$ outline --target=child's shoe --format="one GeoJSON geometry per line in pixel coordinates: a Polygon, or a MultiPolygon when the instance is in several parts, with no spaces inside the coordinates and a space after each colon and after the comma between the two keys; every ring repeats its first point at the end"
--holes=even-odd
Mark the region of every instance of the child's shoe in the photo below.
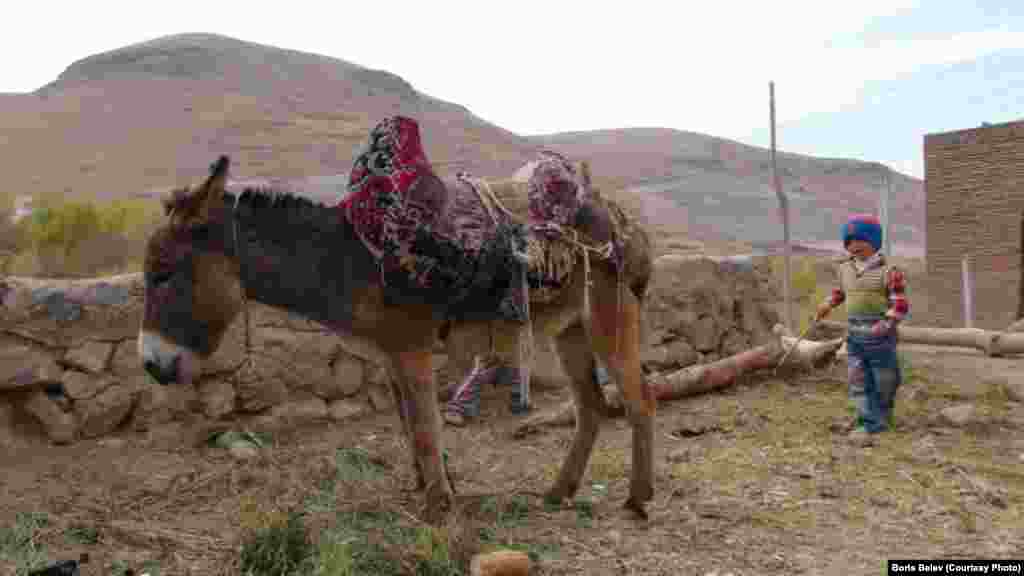
{"type": "Polygon", "coordinates": [[[859,447],[868,447],[876,445],[876,434],[872,434],[862,427],[857,427],[848,435],[847,440],[852,444],[859,447]]]}

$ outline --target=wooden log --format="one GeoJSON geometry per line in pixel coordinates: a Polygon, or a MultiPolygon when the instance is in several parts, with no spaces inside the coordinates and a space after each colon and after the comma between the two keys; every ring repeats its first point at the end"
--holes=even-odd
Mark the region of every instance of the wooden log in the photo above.
{"type": "MultiPolygon", "coordinates": [[[[991,331],[975,328],[950,329],[902,325],[897,328],[899,341],[903,343],[969,348],[976,349],[990,356],[1024,353],[1024,333],[1018,332],[1009,332],[991,331]]],[[[846,324],[837,322],[821,322],[825,326],[833,329],[846,330],[846,324]]]]}
{"type": "MultiPolygon", "coordinates": [[[[821,342],[802,340],[788,335],[783,325],[776,325],[774,331],[778,340],[708,364],[693,366],[666,374],[655,375],[648,382],[659,401],[673,400],[700,394],[734,385],[741,376],[763,369],[774,369],[792,346],[797,346],[786,359],[784,367],[790,370],[820,367],[834,359],[843,342],[842,338],[821,342]]],[[[542,413],[528,419],[516,429],[515,436],[520,437],[540,427],[549,426],[572,426],[575,422],[575,402],[569,401],[549,412],[542,413]]],[[[618,386],[611,384],[603,388],[607,408],[606,416],[619,416],[624,414],[624,405],[618,386]]]]}

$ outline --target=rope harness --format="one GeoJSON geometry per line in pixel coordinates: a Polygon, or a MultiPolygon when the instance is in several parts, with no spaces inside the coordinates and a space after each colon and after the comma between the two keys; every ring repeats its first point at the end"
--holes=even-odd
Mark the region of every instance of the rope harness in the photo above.
{"type": "MultiPolygon", "coordinates": [[[[600,245],[595,245],[582,240],[577,229],[564,227],[554,222],[547,222],[530,225],[530,241],[535,245],[534,258],[546,258],[546,254],[537,237],[543,235],[569,245],[576,257],[582,257],[584,270],[584,280],[582,322],[588,340],[593,341],[591,300],[591,293],[593,286],[591,256],[595,257],[602,261],[612,261],[615,254],[615,240],[628,240],[617,223],[625,217],[621,210],[615,204],[607,204],[609,208],[614,207],[616,211],[613,228],[612,239],[600,245]]],[[[492,221],[496,222],[496,211],[514,220],[519,218],[509,211],[495,194],[486,180],[469,176],[461,171],[455,177],[468,183],[477,195],[492,221]]],[[[624,296],[623,292],[624,280],[622,262],[616,266],[617,281],[616,294],[618,316],[615,328],[614,352],[617,357],[620,351],[621,324],[618,320],[622,316],[624,296]]],[[[556,268],[557,264],[553,262],[530,262],[529,253],[523,257],[526,263],[543,266],[547,272],[556,268]]],[[[529,314],[529,300],[528,285],[524,274],[523,288],[527,314],[529,314]]]]}

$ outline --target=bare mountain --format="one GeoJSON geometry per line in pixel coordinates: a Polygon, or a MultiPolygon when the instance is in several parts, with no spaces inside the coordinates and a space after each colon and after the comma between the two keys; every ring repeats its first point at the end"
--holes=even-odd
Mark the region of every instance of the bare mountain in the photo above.
{"type": "MultiPolygon", "coordinates": [[[[663,129],[635,129],[524,137],[482,120],[463,107],[421,93],[399,76],[334,58],[262,45],[214,34],[183,34],[159,38],[87,57],[72,64],[52,82],[30,94],[0,94],[0,157],[4,158],[6,190],[18,194],[56,192],[105,198],[150,193],[201,177],[216,154],[227,153],[234,159],[236,180],[299,180],[310,194],[327,200],[340,196],[354,149],[363,142],[371,126],[387,114],[404,113],[420,119],[428,155],[442,173],[465,169],[482,176],[509,175],[544,146],[592,160],[596,177],[615,187],[629,188],[628,202],[666,235],[687,232],[708,240],[719,238],[760,241],[777,238],[766,150],[703,135],[663,129]]],[[[857,162],[782,155],[783,175],[788,188],[803,187],[796,205],[819,222],[834,219],[828,226],[811,226],[802,217],[796,231],[808,240],[832,239],[845,208],[867,208],[873,195],[869,165],[857,162]]],[[[902,178],[894,195],[900,204],[896,219],[912,242],[920,236],[921,182],[902,178]]]]}
{"type": "MultiPolygon", "coordinates": [[[[587,157],[626,186],[648,198],[668,199],[685,208],[688,231],[693,238],[734,238],[768,247],[782,238],[778,204],[771,181],[770,150],[696,133],[660,128],[635,128],[558,134],[530,137],[535,143],[574,155],[587,157]]],[[[880,165],[853,160],[819,158],[779,152],[777,160],[782,185],[789,195],[793,225],[793,238],[809,244],[838,241],[839,226],[851,212],[876,211],[884,184],[880,165]]],[[[914,255],[924,248],[923,181],[896,172],[891,174],[890,217],[897,251],[914,255]]]]}
{"type": "Polygon", "coordinates": [[[211,34],[184,34],[157,39],[88,57],[74,63],[54,81],[31,94],[0,97],[0,153],[5,161],[5,186],[22,193],[53,192],[82,193],[101,197],[120,196],[173,185],[201,176],[216,154],[229,153],[236,162],[235,175],[240,178],[296,178],[311,175],[338,174],[350,168],[353,149],[362,143],[373,124],[387,114],[401,112],[419,117],[430,157],[441,169],[462,168],[484,175],[510,174],[531,157],[536,147],[525,139],[475,117],[465,108],[426,96],[395,75],[327,57],[271,47],[211,34]]]}

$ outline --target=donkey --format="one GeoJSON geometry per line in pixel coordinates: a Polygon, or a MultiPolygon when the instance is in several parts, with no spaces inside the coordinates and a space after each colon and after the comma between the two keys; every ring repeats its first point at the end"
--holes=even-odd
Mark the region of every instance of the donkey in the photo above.
{"type": "MultiPolygon", "coordinates": [[[[226,190],[230,160],[221,155],[202,185],[177,189],[163,202],[167,219],[147,240],[144,261],[144,312],[137,344],[144,369],[160,384],[190,383],[200,375],[202,363],[216,351],[225,333],[250,299],[315,320],[365,349],[374,351],[389,364],[401,423],[409,442],[419,490],[425,491],[427,519],[439,522],[452,503],[453,491],[441,457],[442,424],[431,361],[434,344],[448,320],[439,306],[413,299],[396,303],[385,298],[376,260],[347,220],[332,207],[271,189],[246,189],[236,196],[226,190]]],[[[645,518],[644,504],[653,497],[653,422],[655,403],[641,376],[640,352],[641,305],[652,268],[648,239],[642,230],[635,230],[624,250],[626,263],[617,272],[601,262],[593,265],[591,290],[585,291],[586,276],[581,265],[559,301],[538,304],[530,310],[537,330],[556,336],[564,368],[571,377],[579,411],[575,439],[556,482],[547,492],[548,501],[561,502],[575,494],[592,451],[605,403],[593,376],[594,353],[601,357],[632,407],[633,453],[630,495],[624,507],[645,518]],[[591,314],[583,314],[583,302],[589,297],[591,314]]],[[[606,206],[596,204],[580,211],[577,227],[597,240],[608,237],[613,216],[606,206]]]]}

